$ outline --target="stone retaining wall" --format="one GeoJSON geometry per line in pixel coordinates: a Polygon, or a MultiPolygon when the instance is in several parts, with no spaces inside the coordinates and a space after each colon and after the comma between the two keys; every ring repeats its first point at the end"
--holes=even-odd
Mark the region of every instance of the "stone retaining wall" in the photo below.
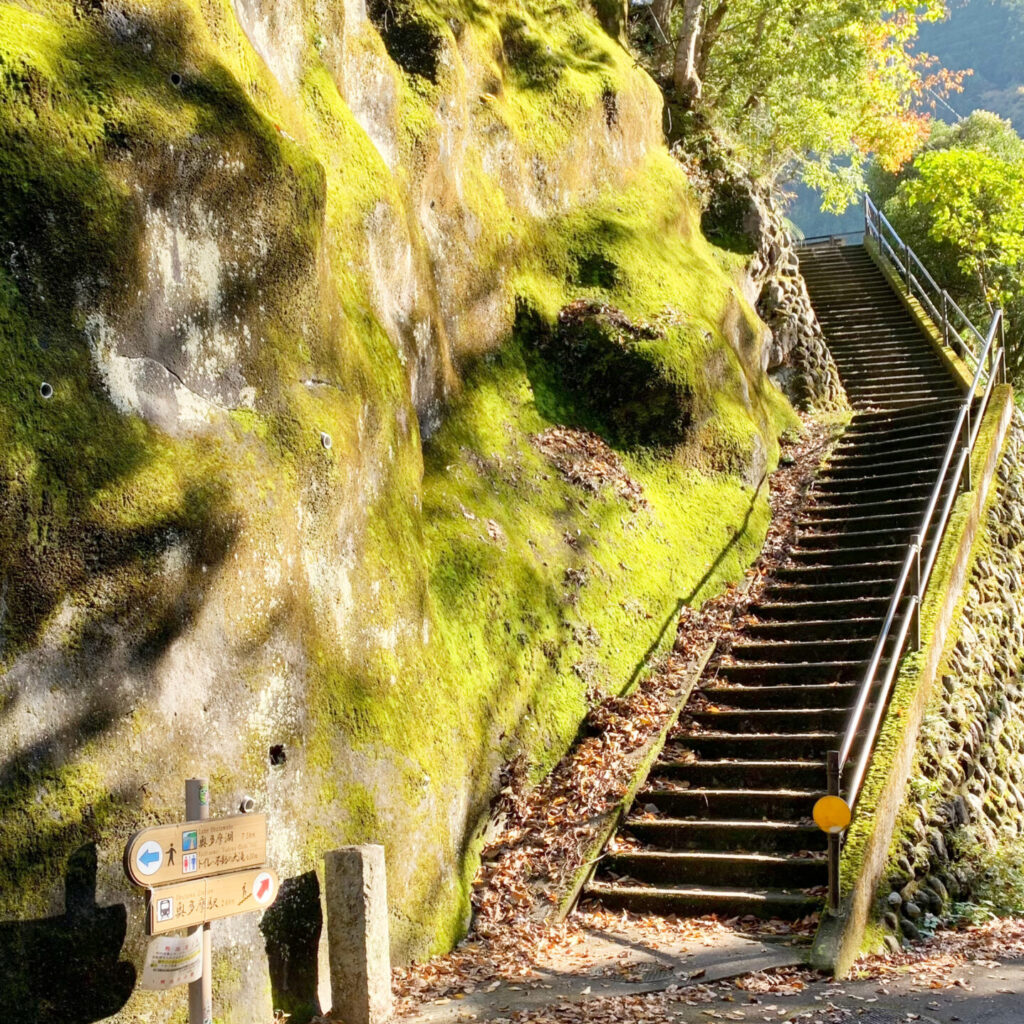
{"type": "Polygon", "coordinates": [[[782,210],[769,194],[751,188],[744,224],[747,234],[754,240],[757,250],[748,265],[748,274],[758,290],[756,305],[758,313],[770,329],[773,338],[765,348],[767,370],[797,407],[825,412],[847,409],[847,399],[836,365],[827,346],[799,268],[799,258],[794,238],[787,226],[782,210]]]}
{"type": "Polygon", "coordinates": [[[942,687],[936,687],[923,723],[910,784],[894,837],[876,907],[886,945],[895,950],[902,940],[917,939],[958,914],[955,904],[975,902],[986,880],[972,851],[980,844],[992,851],[1016,844],[1024,854],[1024,688],[1020,674],[1024,648],[1024,418],[1016,414],[997,473],[997,490],[986,512],[985,531],[965,592],[955,642],[951,644],[943,668],[942,687]]]}

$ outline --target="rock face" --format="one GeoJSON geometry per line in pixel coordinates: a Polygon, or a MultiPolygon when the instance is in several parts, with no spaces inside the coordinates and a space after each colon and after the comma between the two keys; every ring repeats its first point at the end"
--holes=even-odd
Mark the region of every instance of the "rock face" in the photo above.
{"type": "Polygon", "coordinates": [[[214,924],[218,1016],[247,1023],[287,1010],[297,1023],[317,1009],[315,952],[322,929],[318,872],[325,850],[373,841],[386,847],[392,954],[396,963],[450,947],[465,931],[482,826],[503,765],[521,755],[534,779],[558,761],[586,715],[588,691],[620,689],[668,636],[678,600],[699,601],[742,573],[758,552],[768,518],[762,479],[794,414],[764,372],[765,328],[701,233],[691,184],[661,143],[661,94],[622,48],[578,5],[345,1],[32,0],[0,6],[0,697],[0,989],[27,1018],[166,1020],[176,1009],[132,989],[144,954],[143,895],[125,882],[120,851],[135,829],[181,818],[184,779],[209,775],[214,816],[234,812],[247,794],[269,818],[269,859],[284,881],[273,910],[214,924]],[[658,324],[657,337],[620,337],[600,322],[585,343],[609,361],[601,380],[615,401],[588,407],[533,323],[557,332],[559,311],[584,298],[658,324]],[[559,472],[535,440],[564,425],[614,441],[626,488],[589,491],[559,472]],[[653,434],[633,428],[645,395],[657,397],[653,434]]]}
{"type": "Polygon", "coordinates": [[[751,280],[760,289],[756,304],[759,313],[772,332],[772,341],[766,351],[766,369],[798,407],[822,411],[837,411],[847,408],[847,399],[834,361],[828,349],[799,269],[799,255],[791,232],[786,228],[782,212],[771,195],[752,195],[747,220],[756,242],[757,250],[748,267],[751,280]]]}
{"type": "Polygon", "coordinates": [[[837,368],[826,345],[799,268],[798,250],[780,207],[767,188],[758,185],[719,158],[711,158],[709,174],[710,200],[705,219],[715,225],[716,232],[747,238],[752,248],[746,270],[745,292],[771,331],[771,341],[763,348],[764,366],[797,407],[809,410],[837,411],[849,408],[837,368]]]}
{"type": "Polygon", "coordinates": [[[1000,895],[1018,900],[1012,889],[1024,842],[1024,690],[1021,684],[1021,659],[1024,646],[1024,428],[1019,415],[1011,428],[998,473],[998,489],[988,510],[982,548],[967,586],[960,615],[960,631],[923,724],[911,782],[890,853],[888,874],[879,895],[879,916],[891,936],[914,940],[955,916],[956,907],[1000,895]]]}

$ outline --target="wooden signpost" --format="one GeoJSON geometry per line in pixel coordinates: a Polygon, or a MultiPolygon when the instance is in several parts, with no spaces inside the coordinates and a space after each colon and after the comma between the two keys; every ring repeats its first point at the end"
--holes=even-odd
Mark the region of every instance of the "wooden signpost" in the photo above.
{"type": "MultiPolygon", "coordinates": [[[[212,946],[209,922],[238,914],[267,909],[278,895],[279,881],[275,871],[266,868],[267,824],[265,814],[246,814],[217,819],[209,819],[209,791],[206,779],[191,779],[186,782],[186,822],[144,829],[133,836],[124,849],[124,869],[130,881],[147,890],[147,932],[154,937],[187,928],[190,936],[201,930],[202,964],[201,976],[189,983],[189,1024],[212,1024],[211,958],[212,946]]],[[[200,956],[197,948],[189,955],[200,956]]]]}
{"type": "Polygon", "coordinates": [[[135,834],[127,845],[125,853],[125,869],[131,881],[138,886],[151,888],[177,882],[233,872],[263,865],[266,859],[267,828],[265,815],[253,814],[188,822],[145,829],[135,834]]]}
{"type": "Polygon", "coordinates": [[[246,912],[265,909],[276,897],[279,883],[275,873],[265,868],[168,885],[149,892],[147,918],[149,935],[158,935],[246,912]]]}

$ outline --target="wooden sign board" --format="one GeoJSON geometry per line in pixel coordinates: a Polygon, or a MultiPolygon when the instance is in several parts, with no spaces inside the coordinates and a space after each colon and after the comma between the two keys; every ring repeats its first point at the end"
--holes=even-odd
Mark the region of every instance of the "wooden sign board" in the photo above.
{"type": "Polygon", "coordinates": [[[277,895],[279,887],[278,877],[273,870],[262,868],[176,883],[149,891],[147,917],[149,935],[158,935],[246,912],[264,910],[272,904],[277,895]]]}
{"type": "Polygon", "coordinates": [[[207,819],[145,829],[135,834],[128,842],[124,856],[124,866],[130,881],[142,887],[151,888],[259,867],[266,862],[267,824],[264,814],[246,814],[217,819],[207,819]]]}

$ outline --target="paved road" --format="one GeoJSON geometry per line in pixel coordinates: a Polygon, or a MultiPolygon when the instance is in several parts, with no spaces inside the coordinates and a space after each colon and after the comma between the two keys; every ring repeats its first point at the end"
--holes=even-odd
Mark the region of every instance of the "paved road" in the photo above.
{"type": "MultiPolygon", "coordinates": [[[[801,964],[804,957],[800,949],[780,943],[766,943],[735,933],[677,939],[668,934],[659,936],[656,943],[644,932],[624,924],[616,929],[588,930],[585,943],[576,950],[573,957],[556,957],[537,968],[535,977],[518,982],[503,982],[489,992],[486,987],[456,999],[447,998],[424,1004],[413,1016],[402,1017],[402,1024],[464,1024],[469,1021],[505,1020],[521,1012],[538,1011],[561,1004],[586,1004],[596,1000],[665,991],[667,986],[682,986],[696,976],[705,984],[754,972],[801,964]]],[[[550,1019],[557,1019],[559,1011],[553,1008],[550,1019]]]]}
{"type": "MultiPolygon", "coordinates": [[[[850,1020],[870,1024],[887,1024],[916,1019],[925,1024],[933,1022],[975,1024],[1022,1024],[1024,1020],[1024,959],[1002,960],[997,968],[969,962],[953,970],[950,976],[963,982],[951,988],[931,989],[928,977],[913,972],[895,980],[813,984],[806,992],[790,999],[773,1001],[794,1010],[787,1019],[806,1024],[830,1024],[834,1021],[850,1020]],[[823,1009],[830,1004],[849,1012],[845,1016],[823,1009]]],[[[757,1007],[749,1007],[747,1019],[753,1021],[765,1018],[756,1013],[757,1007]]],[[[679,1019],[708,1021],[707,1015],[679,1019]]]]}
{"type": "Polygon", "coordinates": [[[842,982],[811,980],[803,990],[789,995],[772,992],[757,995],[722,980],[793,964],[798,957],[784,947],[767,947],[735,936],[718,943],[670,951],[659,948],[656,959],[646,950],[630,949],[627,958],[622,957],[623,943],[628,949],[628,937],[620,935],[601,939],[608,944],[606,959],[595,946],[596,959],[587,972],[546,972],[532,985],[502,985],[493,992],[476,992],[460,1000],[445,1000],[424,1006],[416,1016],[404,1018],[403,1024],[447,1024],[512,1020],[524,1012],[534,1021],[558,1022],[643,1020],[656,1024],[709,1024],[713,1021],[784,1024],[888,1024],[1024,1024],[1024,958],[994,961],[970,961],[937,973],[913,968],[899,978],[842,982]],[[702,986],[718,981],[716,999],[691,1005],[674,998],[649,1004],[635,997],[664,991],[668,985],[679,986],[698,972],[702,986]]]}

